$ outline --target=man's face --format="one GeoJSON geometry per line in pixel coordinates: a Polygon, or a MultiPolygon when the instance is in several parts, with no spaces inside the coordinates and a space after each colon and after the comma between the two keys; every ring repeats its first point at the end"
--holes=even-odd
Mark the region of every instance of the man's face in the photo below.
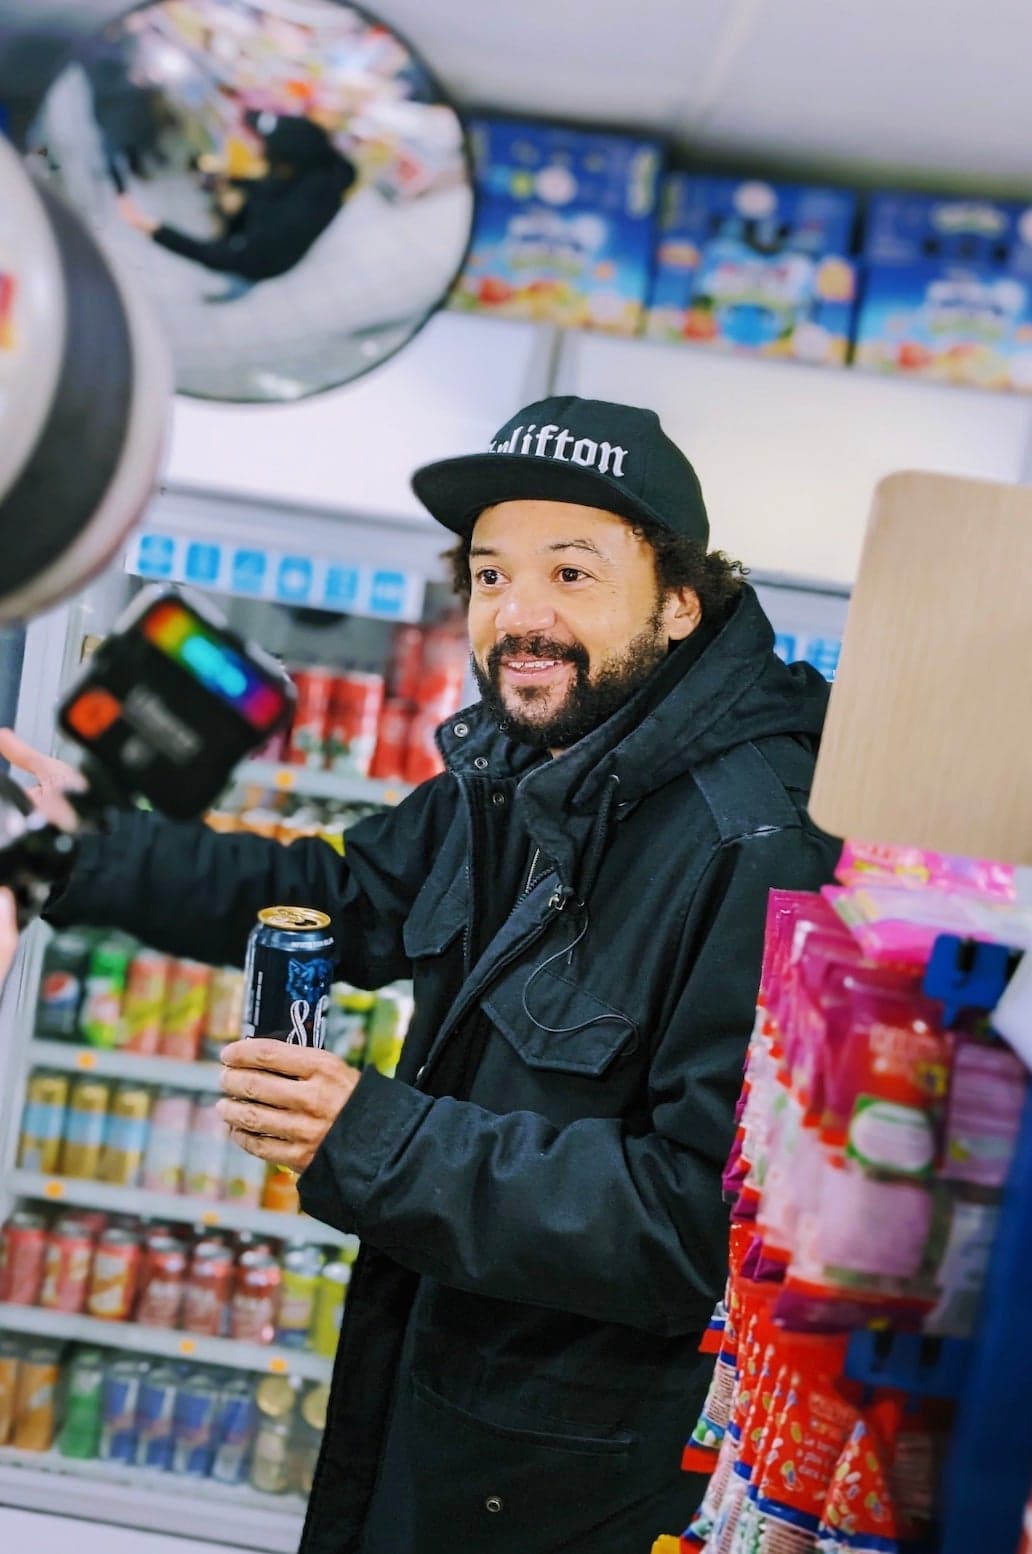
{"type": "Polygon", "coordinates": [[[666,655],[670,641],[688,636],[699,622],[698,600],[691,590],[679,590],[663,598],[658,591],[652,546],[624,520],[606,511],[582,505],[519,499],[484,510],[471,536],[469,629],[474,668],[485,704],[501,726],[520,742],[557,752],[570,746],[614,714],[666,655]]]}

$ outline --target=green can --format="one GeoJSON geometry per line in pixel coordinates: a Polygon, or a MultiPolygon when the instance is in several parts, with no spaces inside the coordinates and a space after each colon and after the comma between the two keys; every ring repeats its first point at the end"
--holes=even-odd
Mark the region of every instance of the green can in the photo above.
{"type": "Polygon", "coordinates": [[[60,1455],[80,1460],[94,1460],[98,1455],[101,1431],[104,1372],[104,1364],[101,1352],[94,1350],[82,1350],[76,1356],[67,1375],[63,1421],[57,1443],[60,1455]]]}
{"type": "Polygon", "coordinates": [[[351,1266],[341,1260],[325,1265],[322,1271],[316,1296],[314,1317],[311,1330],[310,1347],[315,1353],[331,1359],[336,1353],[346,1296],[351,1274],[351,1266]]]}
{"type": "Polygon", "coordinates": [[[80,1018],[81,1034],[87,1043],[102,1049],[110,1049],[121,1045],[122,1025],[122,1007],[129,968],[135,949],[134,943],[123,935],[107,935],[95,944],[90,957],[84,988],[84,995],[80,1018]]]}
{"type": "Polygon", "coordinates": [[[303,1349],[307,1346],[315,1318],[323,1264],[323,1257],[316,1248],[297,1248],[289,1251],[282,1261],[282,1272],[275,1340],[280,1347],[303,1349]]]}

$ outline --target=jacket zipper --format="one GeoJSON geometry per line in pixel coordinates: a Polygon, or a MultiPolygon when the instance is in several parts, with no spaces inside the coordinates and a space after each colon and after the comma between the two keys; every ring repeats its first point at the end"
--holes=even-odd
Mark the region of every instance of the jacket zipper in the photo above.
{"type": "Polygon", "coordinates": [[[534,886],[534,874],[540,855],[540,849],[536,847],[531,862],[526,884],[517,902],[522,902],[530,893],[534,886]]]}

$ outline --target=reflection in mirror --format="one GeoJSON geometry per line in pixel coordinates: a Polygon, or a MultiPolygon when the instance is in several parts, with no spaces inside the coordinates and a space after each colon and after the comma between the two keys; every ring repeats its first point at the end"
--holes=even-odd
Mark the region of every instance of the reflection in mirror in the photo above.
{"type": "Polygon", "coordinates": [[[410,338],[449,291],[467,247],[472,217],[472,192],[461,122],[418,57],[390,29],[354,7],[331,0],[162,0],[137,8],[92,41],[49,91],[30,138],[30,152],[64,191],[108,251],[147,290],[173,344],[179,391],[209,398],[258,401],[292,400],[348,381],[380,362],[410,338]]]}

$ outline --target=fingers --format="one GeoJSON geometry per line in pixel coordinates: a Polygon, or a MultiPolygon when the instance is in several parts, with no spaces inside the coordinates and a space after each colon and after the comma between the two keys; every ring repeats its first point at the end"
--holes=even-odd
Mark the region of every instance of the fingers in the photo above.
{"type": "Polygon", "coordinates": [[[223,1093],[233,1099],[252,1102],[260,1106],[277,1108],[281,1110],[311,1112],[312,1102],[307,1086],[297,1080],[249,1068],[236,1068],[225,1065],[222,1070],[220,1083],[223,1093]]]}
{"type": "Polygon", "coordinates": [[[0,890],[0,983],[6,975],[17,951],[18,939],[18,932],[15,900],[10,891],[5,888],[0,890]]]}
{"type": "Polygon", "coordinates": [[[249,1154],[299,1172],[305,1170],[311,1161],[313,1151],[301,1144],[293,1144],[272,1138],[258,1135],[230,1127],[229,1136],[232,1142],[249,1154]]]}
{"type": "Polygon", "coordinates": [[[28,773],[36,778],[42,788],[80,790],[86,786],[81,774],[73,767],[58,758],[46,755],[26,743],[9,728],[0,729],[0,754],[13,766],[28,773]]]}
{"type": "Polygon", "coordinates": [[[299,1141],[313,1130],[311,1119],[301,1114],[285,1112],[250,1102],[224,1099],[217,1103],[216,1110],[229,1129],[273,1140],[299,1141]]]}
{"type": "Polygon", "coordinates": [[[226,1067],[265,1071],[294,1078],[307,1078],[325,1069],[325,1059],[331,1063],[339,1060],[319,1049],[304,1047],[277,1040],[264,1038],[251,1038],[233,1043],[222,1049],[219,1059],[226,1067]]]}

